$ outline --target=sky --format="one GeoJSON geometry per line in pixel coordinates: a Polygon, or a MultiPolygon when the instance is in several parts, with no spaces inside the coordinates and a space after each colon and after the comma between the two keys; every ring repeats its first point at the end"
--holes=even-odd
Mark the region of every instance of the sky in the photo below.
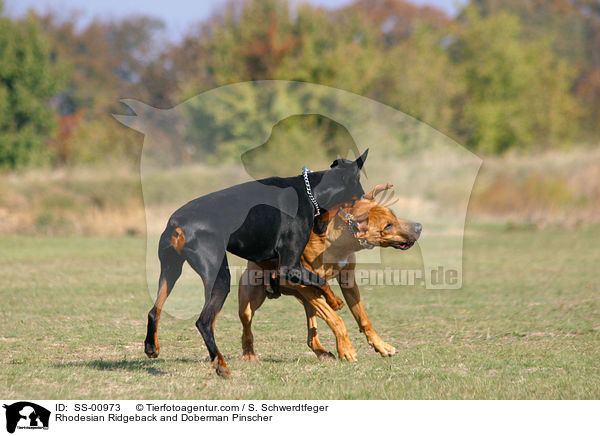
{"type": "MultiPolygon", "coordinates": [[[[115,0],[5,0],[5,13],[11,16],[20,16],[31,8],[43,12],[49,10],[67,14],[75,9],[81,13],[80,19],[84,23],[96,16],[107,18],[120,18],[134,14],[143,14],[161,18],[167,24],[167,34],[171,40],[177,40],[183,36],[191,25],[210,16],[212,11],[220,5],[226,2],[226,0],[167,0],[115,0]]],[[[451,14],[455,14],[457,0],[409,0],[415,4],[436,6],[451,14]]],[[[292,0],[293,4],[305,1],[312,4],[333,8],[350,3],[352,0],[292,0]]]]}

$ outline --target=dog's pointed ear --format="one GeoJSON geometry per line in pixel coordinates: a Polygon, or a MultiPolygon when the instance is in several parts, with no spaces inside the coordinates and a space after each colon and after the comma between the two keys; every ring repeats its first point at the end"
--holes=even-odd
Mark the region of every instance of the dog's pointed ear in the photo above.
{"type": "Polygon", "coordinates": [[[161,110],[155,108],[151,106],[134,99],[121,99],[120,103],[127,107],[132,114],[127,115],[117,114],[112,114],[115,119],[128,127],[143,133],[148,130],[148,126],[152,126],[156,122],[157,118],[161,114],[161,110]]]}
{"type": "Polygon", "coordinates": [[[355,162],[356,163],[359,170],[363,168],[364,163],[366,160],[369,150],[370,149],[366,149],[364,153],[360,156],[359,156],[355,162]]]}

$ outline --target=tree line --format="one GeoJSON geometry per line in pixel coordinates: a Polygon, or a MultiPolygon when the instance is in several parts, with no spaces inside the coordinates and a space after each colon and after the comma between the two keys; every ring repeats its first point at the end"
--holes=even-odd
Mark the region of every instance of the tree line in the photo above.
{"type": "MultiPolygon", "coordinates": [[[[597,145],[600,127],[600,3],[596,0],[471,0],[453,18],[437,8],[416,6],[405,0],[359,0],[334,10],[304,4],[293,8],[288,1],[274,0],[232,1],[190,29],[180,41],[172,42],[166,37],[165,24],[159,19],[142,15],[113,20],[95,19],[81,28],[77,15],[32,12],[21,18],[0,15],[0,167],[11,168],[41,164],[74,164],[100,161],[109,157],[135,159],[139,151],[139,136],[116,127],[109,114],[123,111],[118,99],[134,98],[160,108],[169,108],[203,91],[226,84],[250,80],[281,79],[325,84],[370,97],[414,116],[477,152],[497,154],[512,150],[533,150],[574,146],[581,143],[597,145]]],[[[234,158],[222,152],[227,145],[213,144],[207,153],[225,159],[234,158]]]]}

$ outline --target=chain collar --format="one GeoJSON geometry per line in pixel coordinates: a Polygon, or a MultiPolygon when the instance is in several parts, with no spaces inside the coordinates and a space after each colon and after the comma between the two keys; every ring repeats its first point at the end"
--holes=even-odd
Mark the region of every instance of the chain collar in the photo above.
{"type": "Polygon", "coordinates": [[[315,208],[315,216],[319,216],[320,214],[320,209],[318,204],[312,193],[309,180],[308,177],[308,173],[311,172],[306,166],[303,166],[302,170],[302,174],[305,182],[306,190],[308,196],[315,208]]]}
{"type": "Polygon", "coordinates": [[[353,215],[347,212],[345,212],[341,207],[338,212],[341,216],[345,222],[348,228],[354,236],[357,231],[358,229],[358,226],[353,215]]]}
{"type": "Polygon", "coordinates": [[[364,238],[360,238],[356,237],[358,230],[358,225],[354,216],[340,208],[338,212],[339,214],[345,222],[350,232],[354,237],[358,241],[362,248],[366,248],[369,249],[374,247],[364,238]]]}

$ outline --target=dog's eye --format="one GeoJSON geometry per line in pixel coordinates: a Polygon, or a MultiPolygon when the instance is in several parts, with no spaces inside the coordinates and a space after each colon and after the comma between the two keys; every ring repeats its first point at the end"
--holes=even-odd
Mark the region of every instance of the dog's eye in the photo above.
{"type": "Polygon", "coordinates": [[[393,223],[389,223],[385,226],[384,230],[391,230],[393,226],[393,223]]]}

